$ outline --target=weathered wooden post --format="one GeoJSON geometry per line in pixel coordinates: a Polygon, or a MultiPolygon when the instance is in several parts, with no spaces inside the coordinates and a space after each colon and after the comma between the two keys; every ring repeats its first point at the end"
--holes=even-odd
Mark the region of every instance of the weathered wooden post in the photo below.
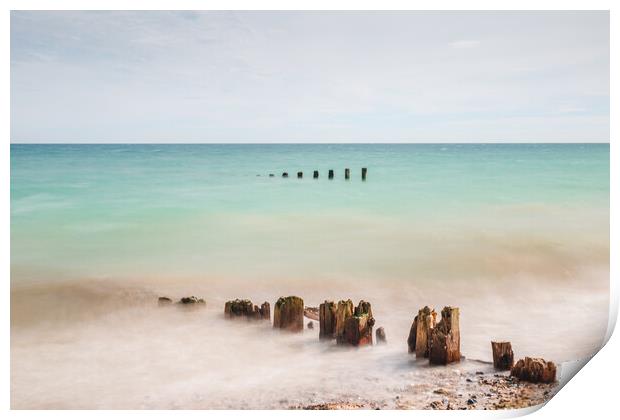
{"type": "Polygon", "coordinates": [[[416,357],[419,358],[429,356],[431,333],[435,325],[436,313],[427,306],[426,306],[420,310],[417,317],[415,348],[416,357]]]}
{"type": "Polygon", "coordinates": [[[336,320],[337,308],[336,304],[332,301],[326,301],[319,305],[319,322],[320,326],[319,339],[328,339],[330,340],[336,338],[336,320]]]}
{"type": "Polygon", "coordinates": [[[274,177],[275,176],[272,172],[271,174],[270,172],[269,177],[274,177]]]}
{"type": "Polygon", "coordinates": [[[246,299],[236,299],[231,301],[227,301],[225,304],[224,313],[226,318],[230,319],[243,317],[249,320],[270,320],[270,307],[268,302],[264,302],[261,306],[253,305],[251,301],[246,299]]]}
{"type": "Polygon", "coordinates": [[[491,342],[493,357],[493,363],[495,368],[501,370],[509,370],[513,367],[514,361],[514,354],[510,342],[495,342],[491,342]]]}
{"type": "Polygon", "coordinates": [[[442,319],[432,330],[429,357],[430,364],[440,364],[445,365],[454,362],[459,362],[461,357],[460,350],[459,308],[454,307],[444,307],[441,313],[442,319]]]}
{"type": "Polygon", "coordinates": [[[511,370],[511,375],[525,381],[536,383],[540,382],[545,383],[551,383],[555,381],[557,368],[553,362],[538,358],[524,357],[526,358],[518,360],[511,370]]]}
{"type": "Polygon", "coordinates": [[[302,298],[295,296],[290,296],[288,297],[280,297],[276,303],[274,309],[274,316],[273,327],[276,328],[286,330],[293,332],[303,332],[304,303],[302,298]]]}
{"type": "Polygon", "coordinates": [[[302,177],[303,179],[303,173],[304,172],[301,171],[297,172],[297,178],[301,179],[302,177]]]}
{"type": "Polygon", "coordinates": [[[287,172],[283,172],[282,175],[283,178],[288,178],[288,174],[287,172]]]}
{"type": "Polygon", "coordinates": [[[385,331],[383,327],[379,327],[376,331],[376,343],[379,344],[387,344],[387,341],[385,331]]]}
{"type": "Polygon", "coordinates": [[[270,316],[270,306],[269,302],[265,302],[261,305],[260,310],[261,319],[265,320],[270,321],[271,317],[270,316]]]}
{"type": "Polygon", "coordinates": [[[375,321],[373,317],[370,303],[363,301],[361,301],[355,309],[354,314],[345,320],[343,335],[338,340],[338,344],[347,344],[355,346],[372,345],[373,343],[372,329],[375,323],[375,321]]]}
{"type": "Polygon", "coordinates": [[[334,178],[334,172],[331,168],[328,172],[328,177],[330,180],[334,178]]]}
{"type": "Polygon", "coordinates": [[[361,177],[364,182],[366,180],[367,172],[367,167],[366,169],[365,167],[361,169],[361,177]]]}
{"type": "Polygon", "coordinates": [[[342,300],[338,302],[336,312],[336,338],[339,339],[344,334],[345,320],[353,315],[353,304],[351,300],[342,300]]]}
{"type": "Polygon", "coordinates": [[[316,179],[320,178],[319,177],[319,172],[318,170],[314,170],[313,174],[313,178],[316,179]]]}
{"type": "Polygon", "coordinates": [[[350,179],[350,170],[349,168],[345,168],[345,178],[346,180],[350,179]]]}
{"type": "Polygon", "coordinates": [[[413,322],[411,327],[410,330],[407,342],[408,344],[408,352],[411,353],[415,353],[416,351],[416,339],[417,333],[418,315],[416,315],[413,322]]]}

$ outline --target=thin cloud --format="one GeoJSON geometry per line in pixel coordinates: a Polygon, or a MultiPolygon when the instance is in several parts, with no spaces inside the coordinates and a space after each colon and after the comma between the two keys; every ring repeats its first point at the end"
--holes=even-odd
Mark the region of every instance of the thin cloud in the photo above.
{"type": "Polygon", "coordinates": [[[452,42],[449,44],[452,48],[461,49],[466,49],[478,47],[481,43],[480,41],[476,40],[460,40],[452,42]]]}
{"type": "Polygon", "coordinates": [[[100,12],[12,11],[11,16],[11,140],[15,142],[148,142],[297,141],[301,142],[416,141],[480,141],[521,138],[542,141],[609,141],[609,12],[600,11],[561,12],[298,12],[292,11],[204,12],[186,13],[159,11],[100,12]],[[506,118],[527,118],[522,125],[505,126],[506,118]],[[563,109],[566,119],[556,118],[563,109]]]}

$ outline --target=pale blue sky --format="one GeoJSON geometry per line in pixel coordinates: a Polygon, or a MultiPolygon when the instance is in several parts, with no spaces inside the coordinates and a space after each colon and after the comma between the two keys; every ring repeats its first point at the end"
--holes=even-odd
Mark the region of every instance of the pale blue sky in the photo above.
{"type": "Polygon", "coordinates": [[[544,142],[609,141],[609,16],[607,12],[150,12],[113,12],[15,11],[11,13],[11,141],[16,142],[326,142],[402,141],[429,142],[539,141],[544,142]]]}

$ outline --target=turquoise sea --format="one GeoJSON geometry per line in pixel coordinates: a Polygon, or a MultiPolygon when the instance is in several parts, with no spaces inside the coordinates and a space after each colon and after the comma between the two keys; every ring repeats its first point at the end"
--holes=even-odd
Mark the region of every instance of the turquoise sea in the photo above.
{"type": "Polygon", "coordinates": [[[489,340],[511,341],[516,357],[538,356],[558,362],[585,358],[599,349],[608,326],[609,280],[609,144],[506,144],[134,145],[13,145],[11,152],[11,408],[284,408],[326,399],[347,401],[373,397],[390,407],[399,405],[394,395],[405,392],[413,407],[424,407],[437,397],[432,390],[450,385],[465,395],[471,391],[463,376],[482,370],[493,376],[491,360],[489,340]],[[388,344],[347,351],[319,341],[317,326],[300,334],[278,334],[269,323],[231,323],[222,316],[225,301],[236,298],[272,303],[284,295],[299,295],[309,307],[330,299],[369,300],[377,325],[385,328],[388,344]],[[426,304],[440,311],[446,304],[460,307],[461,353],[467,358],[457,366],[432,369],[407,353],[406,340],[415,314],[426,304]],[[157,307],[158,295],[177,299],[192,294],[206,299],[206,306],[197,312],[157,307]],[[367,181],[361,181],[361,167],[368,167],[367,181]],[[351,180],[344,180],[344,168],[351,168],[351,180]],[[326,178],[329,168],[336,172],[333,181],[326,178]],[[355,394],[345,385],[355,383],[355,394]]]}
{"type": "MultiPolygon", "coordinates": [[[[348,244],[346,224],[354,220],[368,228],[384,222],[392,226],[416,224],[440,229],[460,223],[465,230],[488,218],[504,217],[504,228],[526,224],[574,224],[579,217],[605,216],[609,203],[609,144],[272,144],[183,144],[11,145],[11,235],[12,267],[29,278],[46,270],[73,275],[132,274],[135,270],[156,267],[155,271],[207,273],[214,264],[221,274],[223,262],[206,265],[211,251],[221,254],[228,245],[252,261],[251,249],[276,247],[284,241],[293,246],[324,229],[326,241],[342,241],[343,251],[348,244]],[[283,238],[278,225],[289,223],[296,237],[283,238]],[[497,214],[504,209],[526,207],[520,215],[497,214]],[[368,167],[367,182],[361,182],[361,167],[368,167]],[[343,171],[351,168],[351,180],[345,181],[343,171]],[[327,180],[328,169],[335,170],[334,180],[327,180]],[[319,170],[319,179],[312,179],[312,170],[319,170]],[[303,180],[296,179],[296,172],[303,171],[303,180]],[[286,170],[289,179],[280,177],[286,170]]],[[[237,257],[225,256],[236,268],[237,257]]],[[[321,244],[316,244],[315,252],[321,252],[321,244]]],[[[21,281],[16,271],[13,281],[21,281]]]]}

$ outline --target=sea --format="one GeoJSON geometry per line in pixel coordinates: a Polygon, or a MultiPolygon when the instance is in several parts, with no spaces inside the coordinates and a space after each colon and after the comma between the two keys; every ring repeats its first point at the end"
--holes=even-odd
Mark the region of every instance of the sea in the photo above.
{"type": "Polygon", "coordinates": [[[511,341],[516,357],[537,356],[560,362],[586,358],[599,350],[609,323],[609,144],[480,144],[11,144],[11,199],[11,407],[16,408],[282,408],[335,396],[344,399],[371,394],[390,398],[412,383],[431,381],[438,375],[407,353],[406,341],[413,318],[421,307],[460,307],[461,350],[467,361],[491,361],[490,341],[511,341]],[[325,300],[369,300],[377,325],[386,329],[388,345],[347,351],[318,341],[318,323],[298,335],[275,333],[268,323],[236,323],[223,319],[224,301],[239,298],[271,302],[288,295],[301,296],[307,306],[317,306],[325,300]],[[159,295],[175,300],[192,295],[206,299],[205,309],[191,312],[157,306],[159,295]],[[354,391],[346,383],[360,382],[354,391]]]}

